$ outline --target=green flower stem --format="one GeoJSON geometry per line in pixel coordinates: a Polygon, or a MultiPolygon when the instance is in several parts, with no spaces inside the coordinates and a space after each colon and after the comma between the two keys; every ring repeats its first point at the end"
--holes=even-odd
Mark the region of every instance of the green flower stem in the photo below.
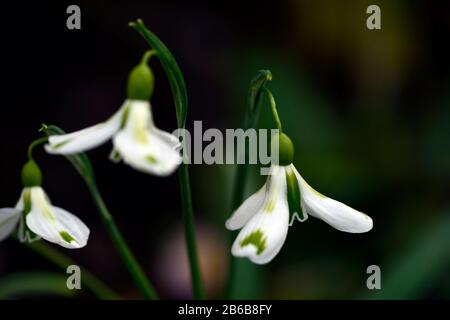
{"type": "Polygon", "coordinates": [[[95,181],[89,181],[87,184],[95,204],[100,214],[104,224],[119,254],[129,271],[134,281],[139,288],[145,298],[154,300],[158,299],[158,295],[150,283],[147,277],[127,245],[111,214],[105,204],[101,196],[95,181]]]}
{"type": "Polygon", "coordinates": [[[206,298],[203,287],[199,263],[196,242],[195,224],[194,217],[191,194],[188,166],[183,163],[179,169],[179,178],[181,194],[181,201],[183,209],[183,217],[185,237],[191,273],[193,288],[193,295],[194,299],[204,299],[206,298]]]}
{"type": "MultiPolygon", "coordinates": [[[[184,128],[186,119],[188,106],[187,91],[183,75],[175,59],[169,50],[159,38],[146,28],[142,20],[139,19],[135,22],[128,24],[137,31],[157,53],[157,56],[169,80],[175,105],[178,125],[179,128],[184,128]]],[[[182,162],[179,169],[179,179],[183,216],[185,235],[191,274],[193,293],[193,299],[206,299],[203,286],[197,250],[196,239],[194,216],[191,193],[188,165],[182,162]]],[[[185,143],[183,138],[182,145],[182,149],[186,150],[184,146],[185,143]]]]}
{"type": "MultiPolygon", "coordinates": [[[[86,154],[82,153],[71,155],[65,156],[72,164],[77,171],[85,181],[104,224],[117,250],[119,255],[126,266],[134,281],[146,299],[158,299],[158,296],[156,292],[132,253],[125,241],[113,218],[105,204],[98,189],[95,179],[94,172],[90,161],[86,154]]],[[[47,135],[58,134],[64,134],[63,130],[53,125],[48,126],[43,123],[41,131],[46,131],[47,135]]]]}
{"type": "Polygon", "coordinates": [[[29,146],[27,151],[27,155],[29,160],[33,160],[33,152],[34,148],[41,144],[42,144],[48,141],[48,137],[41,137],[41,138],[34,140],[29,146]]]}
{"type": "MultiPolygon", "coordinates": [[[[254,265],[247,261],[230,256],[228,288],[226,290],[226,297],[233,299],[244,299],[255,298],[255,294],[260,292],[258,282],[261,269],[257,269],[254,265]]],[[[244,125],[244,130],[251,128],[256,128],[259,117],[259,108],[262,98],[262,94],[265,90],[265,86],[266,82],[272,80],[272,73],[268,70],[260,70],[252,80],[249,89],[246,113],[244,125]]],[[[244,199],[246,185],[248,172],[248,164],[242,164],[237,166],[235,175],[232,199],[232,210],[237,209],[244,199]]],[[[234,240],[236,233],[232,232],[230,235],[230,246],[234,240]]],[[[246,150],[243,151],[246,159],[246,150]]],[[[281,122],[278,121],[281,126],[281,122]]]]}
{"type": "Polygon", "coordinates": [[[153,49],[149,50],[147,50],[144,54],[141,61],[142,64],[148,64],[149,61],[151,57],[157,55],[157,51],[153,49]]]}
{"type": "MultiPolygon", "coordinates": [[[[57,266],[65,271],[69,265],[77,265],[77,263],[58,251],[53,248],[47,244],[42,242],[34,242],[32,243],[24,243],[29,249],[40,255],[57,266]]],[[[83,271],[81,279],[83,285],[87,287],[92,293],[100,299],[107,300],[119,300],[122,298],[94,275],[85,269],[83,267],[83,271]]]]}
{"type": "Polygon", "coordinates": [[[272,112],[277,128],[280,132],[281,134],[282,130],[282,126],[280,118],[278,112],[275,100],[270,90],[264,87],[263,90],[264,92],[267,96],[269,100],[272,112]]]}

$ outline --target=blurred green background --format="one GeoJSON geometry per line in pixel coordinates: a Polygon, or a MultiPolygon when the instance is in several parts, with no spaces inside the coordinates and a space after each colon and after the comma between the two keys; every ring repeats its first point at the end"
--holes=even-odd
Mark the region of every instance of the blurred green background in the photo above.
{"type": "MultiPolygon", "coordinates": [[[[309,183],[322,193],[367,213],[374,221],[374,229],[366,234],[355,235],[342,233],[313,218],[290,229],[286,243],[277,257],[269,265],[253,267],[249,274],[241,274],[239,297],[249,298],[300,299],[433,299],[450,297],[450,70],[449,66],[450,6],[426,1],[302,1],[281,1],[216,4],[148,1],[97,2],[79,1],[82,12],[82,31],[68,31],[65,26],[67,4],[35,3],[27,12],[17,5],[7,4],[5,10],[11,14],[2,21],[2,38],[9,48],[4,64],[5,78],[11,80],[2,87],[6,101],[0,113],[3,123],[0,134],[7,138],[0,147],[3,176],[0,182],[1,207],[13,206],[20,193],[19,175],[27,144],[36,137],[40,122],[56,123],[69,132],[106,119],[124,100],[126,75],[146,48],[144,42],[126,26],[128,21],[140,17],[172,50],[185,76],[190,99],[187,127],[192,129],[194,120],[203,120],[203,128],[239,128],[243,123],[249,82],[258,69],[270,69],[274,77],[269,86],[275,96],[284,127],[296,146],[295,164],[309,183]],[[371,4],[380,5],[382,29],[371,31],[366,28],[366,7],[371,4]],[[368,265],[378,265],[381,269],[381,290],[367,290],[368,265]],[[31,24],[13,24],[18,15],[31,24]]],[[[133,249],[164,298],[190,298],[190,283],[182,234],[177,176],[164,179],[142,175],[125,166],[111,164],[107,159],[110,145],[90,153],[106,201],[133,249]],[[151,203],[141,201],[150,194],[159,194],[151,203]]],[[[219,298],[225,289],[230,246],[224,222],[233,210],[230,206],[235,167],[230,165],[211,166],[192,165],[191,176],[201,261],[209,296],[219,298]]],[[[38,158],[46,172],[44,186],[54,202],[78,214],[90,226],[92,234],[87,248],[75,252],[63,251],[104,280],[125,298],[139,297],[116,255],[82,183],[63,159],[42,154],[38,158]]],[[[69,293],[61,289],[64,273],[11,239],[0,244],[0,298],[73,296],[84,299],[93,297],[87,290],[69,293]],[[10,283],[33,283],[36,278],[45,280],[40,290],[18,290],[10,283]]],[[[153,102],[156,125],[168,131],[175,129],[175,117],[169,87],[161,67],[153,60],[157,90],[153,102]]],[[[250,171],[247,196],[257,190],[264,181],[255,165],[250,171]]],[[[267,103],[262,110],[260,128],[274,127],[267,103]]]]}

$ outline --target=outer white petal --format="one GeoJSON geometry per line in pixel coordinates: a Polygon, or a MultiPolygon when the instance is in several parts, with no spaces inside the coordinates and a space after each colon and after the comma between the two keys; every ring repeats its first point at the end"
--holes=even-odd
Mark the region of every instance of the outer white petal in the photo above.
{"type": "Polygon", "coordinates": [[[87,243],[90,231],[82,221],[74,215],[61,208],[52,206],[45,193],[41,187],[33,187],[31,190],[31,210],[26,217],[26,223],[29,229],[46,240],[60,245],[68,249],[80,248],[84,247],[87,243]]]}
{"type": "Polygon", "coordinates": [[[326,222],[338,230],[351,233],[361,233],[370,231],[373,226],[373,222],[371,218],[365,214],[350,207],[342,203],[327,197],[321,194],[308,185],[295,168],[292,166],[299,182],[303,204],[306,209],[307,213],[326,222]]]}
{"type": "Polygon", "coordinates": [[[106,121],[90,127],[74,132],[62,135],[54,135],[49,137],[49,144],[45,145],[46,152],[54,154],[70,154],[82,152],[96,147],[104,143],[108,140],[119,130],[123,120],[124,114],[130,101],[125,101],[121,108],[110,118],[106,121]]]}
{"type": "Polygon", "coordinates": [[[20,218],[20,211],[14,208],[4,208],[0,209],[0,241],[4,240],[6,238],[10,235],[17,225],[20,218]]]}
{"type": "Polygon", "coordinates": [[[250,218],[258,212],[263,205],[266,194],[266,184],[255,193],[253,194],[243,202],[239,208],[234,211],[231,217],[227,220],[225,224],[227,229],[232,230],[236,230],[241,228],[248,222],[250,218]]]}
{"type": "Polygon", "coordinates": [[[181,148],[181,144],[178,138],[174,135],[168,132],[159,129],[155,127],[152,129],[152,133],[156,135],[160,140],[164,142],[168,145],[169,145],[171,149],[178,150],[181,148]]]}
{"type": "Polygon", "coordinates": [[[264,264],[270,262],[278,253],[286,240],[289,224],[289,211],[286,193],[286,186],[284,169],[280,168],[271,177],[269,184],[269,190],[263,205],[257,214],[252,217],[240,232],[232,247],[232,255],[239,257],[247,257],[253,262],[257,264],[264,264]],[[250,237],[254,237],[254,241],[249,241],[250,237]]]}
{"type": "Polygon", "coordinates": [[[162,134],[162,131],[155,128],[151,119],[150,103],[142,101],[132,101],[130,104],[129,114],[125,128],[118,133],[113,139],[114,148],[120,155],[125,163],[138,170],[162,176],[166,176],[172,173],[180,164],[182,159],[178,150],[179,144],[174,139],[179,140],[174,136],[169,139],[169,133],[162,134]]]}

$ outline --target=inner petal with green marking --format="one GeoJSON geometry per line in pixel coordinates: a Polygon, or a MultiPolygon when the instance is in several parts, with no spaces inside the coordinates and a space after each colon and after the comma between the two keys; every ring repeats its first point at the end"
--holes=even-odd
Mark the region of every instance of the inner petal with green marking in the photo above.
{"type": "Polygon", "coordinates": [[[257,250],[256,254],[259,255],[266,249],[266,237],[265,237],[263,232],[259,229],[258,229],[248,235],[243,239],[240,242],[241,249],[249,245],[251,245],[255,246],[257,250]]]}
{"type": "Polygon", "coordinates": [[[148,162],[152,164],[156,164],[158,161],[156,157],[152,155],[147,155],[145,158],[148,162]]]}
{"type": "Polygon", "coordinates": [[[59,233],[63,240],[67,242],[67,243],[71,243],[73,241],[77,242],[75,238],[74,238],[66,231],[60,231],[59,233]]]}

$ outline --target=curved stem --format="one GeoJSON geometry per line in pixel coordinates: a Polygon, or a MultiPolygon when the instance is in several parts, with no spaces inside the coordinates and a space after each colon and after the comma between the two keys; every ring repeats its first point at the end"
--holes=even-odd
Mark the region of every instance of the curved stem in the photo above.
{"type": "Polygon", "coordinates": [[[147,64],[149,60],[152,56],[157,55],[157,51],[153,49],[149,50],[147,50],[144,54],[142,58],[141,63],[146,64],[147,64]]]}
{"type": "MultiPolygon", "coordinates": [[[[96,184],[94,172],[90,161],[86,154],[82,153],[77,154],[67,155],[64,156],[69,160],[85,182],[89,190],[103,222],[117,250],[119,255],[126,266],[134,281],[146,299],[158,299],[158,296],[156,292],[137,261],[126,243],[121,233],[108,209],[105,204],[96,184]]],[[[57,134],[57,135],[64,134],[63,130],[53,125],[49,126],[43,125],[43,129],[48,135],[57,134]]]]}
{"type": "MultiPolygon", "coordinates": [[[[68,265],[77,265],[77,263],[68,257],[56,250],[50,246],[42,242],[34,242],[32,243],[24,243],[26,247],[45,258],[60,268],[66,270],[68,265]]],[[[99,298],[106,300],[121,300],[120,296],[111,289],[103,282],[94,275],[87,270],[83,269],[81,280],[83,284],[99,298]]]]}
{"type": "Polygon", "coordinates": [[[101,216],[103,222],[119,254],[129,271],[134,281],[139,288],[145,298],[153,300],[160,299],[150,282],[129,248],[124,239],[113,218],[105,204],[102,198],[95,182],[86,180],[87,185],[96,206],[101,216]]]}
{"type": "Polygon", "coordinates": [[[282,126],[280,118],[278,112],[275,100],[270,90],[265,87],[263,89],[269,100],[271,107],[272,112],[277,128],[281,133],[282,130],[282,126]]]}
{"type": "Polygon", "coordinates": [[[48,137],[42,137],[40,138],[35,140],[31,143],[30,144],[27,151],[27,155],[29,160],[33,160],[33,152],[34,148],[41,144],[42,144],[48,141],[48,137]]]}

